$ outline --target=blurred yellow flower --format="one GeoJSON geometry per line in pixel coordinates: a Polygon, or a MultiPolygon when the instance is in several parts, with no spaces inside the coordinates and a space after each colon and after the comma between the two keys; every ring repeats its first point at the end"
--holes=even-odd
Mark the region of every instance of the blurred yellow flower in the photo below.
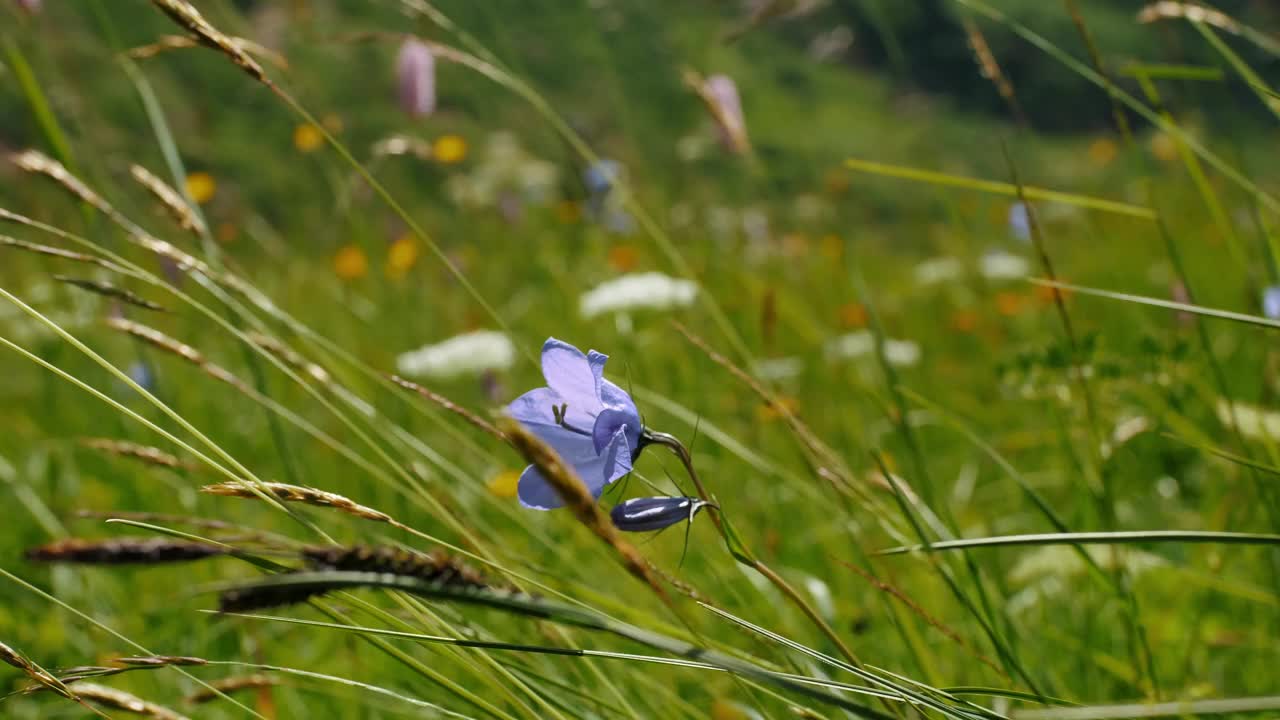
{"type": "Polygon", "coordinates": [[[757,406],[755,414],[757,421],[762,423],[774,421],[798,413],[799,405],[797,398],[786,396],[777,396],[777,405],[770,403],[764,403],[757,406]]]}
{"type": "Polygon", "coordinates": [[[1118,147],[1115,141],[1109,138],[1103,137],[1095,140],[1091,143],[1088,149],[1088,156],[1091,163],[1098,167],[1105,167],[1115,160],[1118,154],[1118,147]]]}
{"type": "Polygon", "coordinates": [[[608,263],[611,268],[619,272],[628,272],[635,269],[639,263],[639,253],[634,246],[623,244],[619,244],[611,247],[608,252],[608,263]]]}
{"type": "Polygon", "coordinates": [[[419,257],[419,248],[414,238],[407,234],[396,239],[390,246],[386,262],[385,273],[388,278],[397,279],[404,277],[416,264],[419,257]]]}
{"type": "Polygon", "coordinates": [[[1177,143],[1172,136],[1164,132],[1158,132],[1150,139],[1150,151],[1156,158],[1164,162],[1171,162],[1177,160],[1178,156],[1178,150],[1177,143]]]}
{"type": "Polygon", "coordinates": [[[213,198],[216,192],[216,182],[212,176],[205,172],[195,172],[189,174],[186,179],[186,190],[190,197],[197,203],[203,205],[213,198]]]}
{"type": "Polygon", "coordinates": [[[355,245],[347,245],[340,249],[334,258],[334,268],[337,275],[344,280],[354,280],[366,277],[368,270],[368,258],[362,249],[355,245]]]}
{"type": "Polygon", "coordinates": [[[303,123],[296,127],[293,134],[293,141],[296,148],[299,152],[309,153],[321,147],[325,141],[319,127],[311,123],[303,123]]]}
{"type": "Polygon", "coordinates": [[[437,161],[443,164],[452,164],[460,162],[466,157],[468,149],[466,141],[460,136],[452,134],[448,134],[438,137],[433,144],[433,155],[437,161]]]}
{"type": "Polygon", "coordinates": [[[517,470],[506,470],[496,474],[488,481],[487,486],[488,490],[494,495],[501,498],[512,498],[517,496],[518,482],[521,472],[517,470]]]}

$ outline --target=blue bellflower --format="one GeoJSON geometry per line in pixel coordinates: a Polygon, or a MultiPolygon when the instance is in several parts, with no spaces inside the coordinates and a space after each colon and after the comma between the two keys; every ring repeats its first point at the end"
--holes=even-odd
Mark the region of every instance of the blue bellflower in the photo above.
{"type": "MultiPolygon", "coordinates": [[[[607,485],[628,474],[642,447],[643,427],[636,407],[629,394],[602,376],[608,356],[592,350],[585,356],[578,348],[550,337],[542,348],[542,370],[548,386],[529,391],[509,404],[507,412],[555,450],[571,466],[597,499],[607,485]]],[[[548,511],[563,505],[559,495],[534,466],[530,465],[523,471],[518,484],[518,497],[524,507],[548,511]]]]}

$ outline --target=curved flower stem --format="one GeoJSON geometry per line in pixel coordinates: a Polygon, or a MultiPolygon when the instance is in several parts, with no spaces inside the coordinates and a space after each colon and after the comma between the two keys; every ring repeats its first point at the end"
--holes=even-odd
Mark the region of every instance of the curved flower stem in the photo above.
{"type": "MultiPolygon", "coordinates": [[[[710,515],[717,528],[731,549],[742,544],[740,539],[730,530],[714,497],[709,494],[695,471],[690,453],[680,440],[673,435],[644,428],[641,434],[639,444],[640,450],[649,445],[662,445],[678,457],[684,466],[701,499],[714,510],[710,515]]],[[[851,664],[861,667],[861,663],[852,651],[840,638],[830,626],[804,598],[797,590],[771,568],[749,553],[733,551],[734,557],[744,564],[754,569],[766,578],[809,618],[851,664]]]]}

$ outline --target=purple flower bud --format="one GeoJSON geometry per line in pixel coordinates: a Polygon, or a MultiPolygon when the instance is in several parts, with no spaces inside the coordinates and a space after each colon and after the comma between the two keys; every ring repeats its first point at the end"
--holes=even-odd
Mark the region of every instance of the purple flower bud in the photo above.
{"type": "Polygon", "coordinates": [[[429,47],[416,39],[410,38],[404,42],[399,52],[397,61],[398,90],[400,105],[404,111],[413,117],[425,117],[433,113],[436,107],[435,68],[434,57],[429,47]]]}
{"type": "Polygon", "coordinates": [[[695,513],[711,504],[695,497],[642,497],[627,500],[613,507],[610,513],[612,521],[619,530],[630,532],[647,532],[660,530],[683,521],[692,522],[695,513]]]}
{"type": "Polygon", "coordinates": [[[712,112],[719,129],[721,142],[730,152],[745,153],[749,146],[744,116],[736,83],[725,74],[710,75],[704,80],[702,89],[707,102],[711,105],[712,112]]]}

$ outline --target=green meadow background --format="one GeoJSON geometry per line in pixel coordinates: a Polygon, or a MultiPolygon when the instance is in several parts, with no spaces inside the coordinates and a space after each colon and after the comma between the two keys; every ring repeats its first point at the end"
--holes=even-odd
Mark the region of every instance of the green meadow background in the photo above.
{"type": "MultiPolygon", "coordinates": [[[[273,89],[209,46],[129,53],[186,31],[145,0],[0,1],[0,237],[107,258],[131,274],[0,244],[0,641],[35,665],[0,669],[4,718],[92,717],[92,711],[49,690],[25,693],[37,665],[52,675],[134,654],[197,656],[210,664],[125,672],[95,680],[192,718],[737,718],[851,717],[1055,720],[1186,715],[1273,715],[1280,710],[1280,415],[1275,414],[1279,360],[1262,295],[1278,283],[1280,12],[1264,1],[1217,2],[1214,7],[1104,0],[778,0],[773,2],[205,0],[193,3],[213,28],[252,44],[273,89]],[[513,496],[522,456],[453,413],[386,380],[403,353],[479,329],[506,333],[516,352],[503,367],[412,379],[484,419],[542,381],[536,355],[548,336],[610,354],[607,376],[631,391],[648,427],[680,437],[731,532],[722,536],[710,510],[657,536],[625,536],[668,581],[649,588],[568,511],[526,511],[513,496]],[[296,565],[288,544],[330,542],[448,550],[494,578],[765,669],[772,679],[668,663],[663,649],[545,617],[360,588],[252,619],[214,615],[218,589],[263,577],[251,558],[296,565]],[[164,538],[175,532],[243,547],[247,555],[171,565],[89,566],[27,561],[26,549],[67,538],[164,538]],[[398,528],[326,508],[200,494],[199,487],[225,480],[201,455],[241,476],[327,490],[395,517],[398,528]],[[647,271],[698,284],[695,303],[582,316],[580,296],[615,277],[647,271]],[[435,113],[414,118],[396,102],[396,55],[406,33],[437,43],[435,113]],[[689,74],[731,76],[741,96],[751,152],[726,151],[689,74]],[[30,148],[49,156],[119,211],[116,219],[14,159],[30,148]],[[136,163],[177,189],[208,230],[189,233],[130,172],[136,163]],[[203,684],[254,674],[272,683],[197,706],[183,702],[203,684]],[[119,331],[122,317],[149,326],[197,352],[204,366],[119,331]],[[87,438],[139,443],[180,459],[170,469],[89,446],[87,438]],[[138,245],[138,228],[203,261],[212,280],[138,245]],[[626,169],[608,196],[593,195],[583,172],[604,157],[626,169]],[[250,341],[250,334],[288,348],[324,378],[250,341]],[[960,539],[961,548],[886,555],[881,550],[960,539]],[[1049,534],[991,548],[981,538],[1049,534]],[[999,258],[1025,267],[1003,277],[989,267],[999,258]],[[801,677],[821,698],[776,682],[801,677]],[[1010,223],[1022,201],[1034,223],[1010,223]],[[511,646],[457,647],[453,638],[511,646]]],[[[654,447],[603,500],[695,492],[682,464],[654,447]]]]}

